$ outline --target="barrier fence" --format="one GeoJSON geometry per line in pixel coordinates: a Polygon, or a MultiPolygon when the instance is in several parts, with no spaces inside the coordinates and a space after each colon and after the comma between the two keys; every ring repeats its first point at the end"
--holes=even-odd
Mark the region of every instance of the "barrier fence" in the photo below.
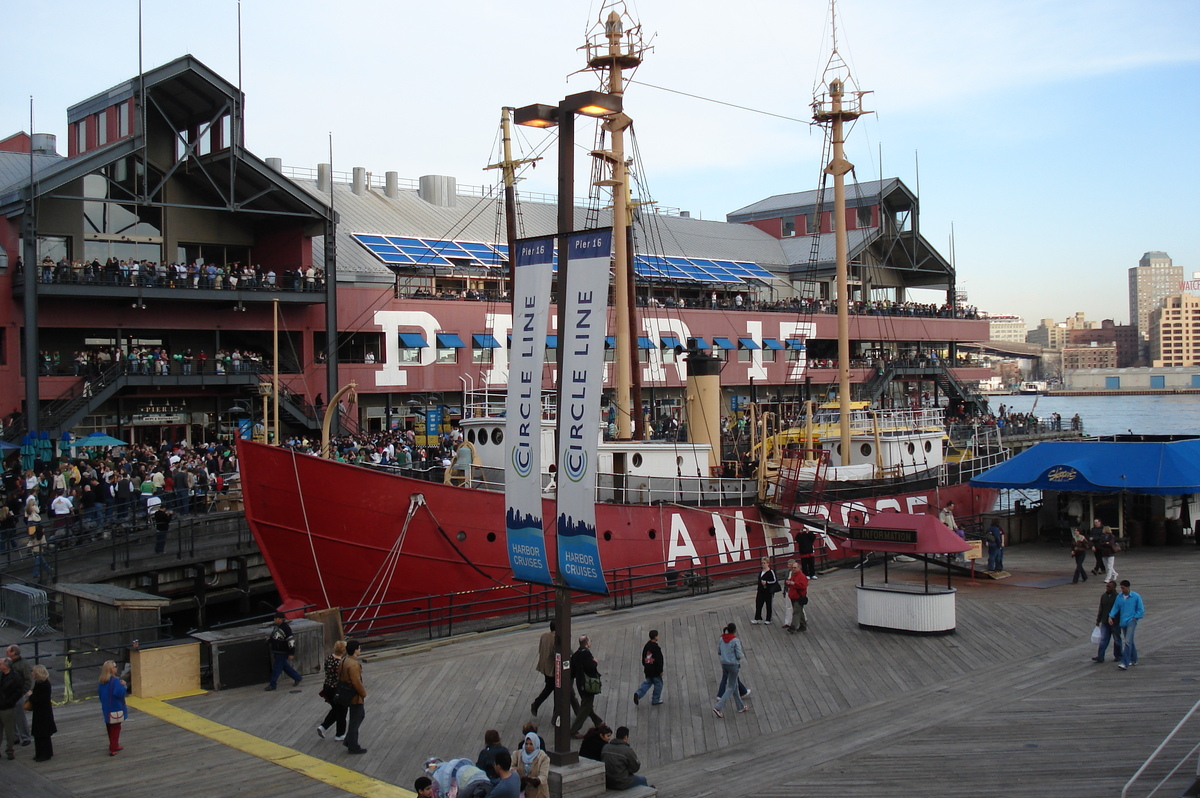
{"type": "Polygon", "coordinates": [[[0,626],[5,626],[12,622],[27,627],[22,637],[31,637],[36,635],[54,631],[50,624],[48,596],[45,590],[29,586],[13,584],[7,584],[0,587],[0,626]]]}

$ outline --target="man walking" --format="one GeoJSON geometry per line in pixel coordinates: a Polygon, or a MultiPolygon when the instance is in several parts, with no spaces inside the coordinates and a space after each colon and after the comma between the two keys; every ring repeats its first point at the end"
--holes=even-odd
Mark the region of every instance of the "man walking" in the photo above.
{"type": "Polygon", "coordinates": [[[1121,633],[1124,643],[1124,651],[1118,669],[1125,670],[1138,663],[1138,657],[1135,640],[1136,628],[1139,620],[1144,617],[1144,604],[1139,594],[1132,592],[1129,580],[1121,580],[1120,585],[1121,594],[1117,596],[1110,612],[1109,623],[1120,627],[1121,633]]]}
{"type": "Polygon", "coordinates": [[[570,658],[570,667],[576,688],[580,696],[580,707],[571,725],[570,731],[575,740],[584,738],[579,732],[585,720],[590,718],[595,726],[599,726],[604,722],[595,712],[593,708],[595,696],[599,694],[600,678],[597,660],[590,650],[590,638],[582,634],[579,638],[579,647],[570,658]]]}
{"type": "Polygon", "coordinates": [[[291,666],[295,653],[295,640],[289,625],[283,612],[276,612],[274,618],[274,627],[269,635],[268,643],[273,659],[272,675],[265,691],[273,691],[277,689],[277,682],[281,673],[286,672],[288,676],[294,680],[294,686],[299,686],[303,677],[291,666]]]}
{"type": "Polygon", "coordinates": [[[1114,661],[1122,660],[1122,652],[1121,627],[1110,624],[1110,614],[1118,595],[1116,583],[1109,581],[1100,599],[1096,622],[1101,634],[1097,656],[1092,658],[1094,662],[1103,662],[1110,638],[1113,642],[1114,661]]]}
{"type": "Polygon", "coordinates": [[[1103,532],[1103,525],[1100,518],[1093,519],[1093,526],[1088,530],[1087,535],[1094,557],[1094,565],[1090,573],[1096,575],[1104,572],[1104,566],[1098,545],[1101,536],[1103,532]]]}
{"type": "Polygon", "coordinates": [[[634,694],[633,699],[636,706],[642,697],[653,687],[652,700],[652,705],[659,705],[663,703],[662,697],[664,664],[664,656],[658,642],[658,630],[650,630],[648,642],[643,647],[641,658],[645,676],[645,680],[634,694]]]}
{"type": "Polygon", "coordinates": [[[360,641],[350,639],[346,644],[346,655],[340,668],[339,681],[349,683],[354,689],[356,694],[351,700],[348,710],[348,723],[344,743],[350,754],[365,754],[367,750],[359,745],[359,729],[365,717],[365,708],[364,701],[367,694],[361,678],[362,665],[356,654],[360,648],[360,641]]]}
{"type": "Polygon", "coordinates": [[[740,641],[737,636],[735,623],[731,622],[727,625],[718,645],[718,654],[722,668],[725,687],[721,692],[713,711],[717,718],[724,718],[722,710],[727,696],[732,693],[739,713],[745,712],[749,708],[743,703],[738,687],[741,662],[745,659],[740,641]]]}
{"type": "Polygon", "coordinates": [[[536,669],[544,678],[544,687],[531,704],[531,714],[536,716],[540,705],[554,692],[555,684],[555,657],[557,636],[555,623],[551,621],[549,625],[549,629],[540,636],[536,669]]]}
{"type": "Polygon", "coordinates": [[[22,746],[29,746],[32,742],[23,704],[32,694],[33,680],[31,668],[28,662],[22,658],[19,646],[14,644],[7,647],[6,654],[10,662],[10,668],[22,686],[22,693],[14,710],[15,730],[22,746]]]}

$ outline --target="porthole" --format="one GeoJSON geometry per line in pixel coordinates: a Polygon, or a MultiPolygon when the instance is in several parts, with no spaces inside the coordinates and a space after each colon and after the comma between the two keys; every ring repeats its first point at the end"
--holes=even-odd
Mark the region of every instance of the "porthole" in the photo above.
{"type": "Polygon", "coordinates": [[[871,455],[872,451],[871,445],[865,443],[860,446],[860,452],[862,456],[866,457],[871,455]]]}
{"type": "Polygon", "coordinates": [[[491,438],[493,444],[498,445],[502,444],[503,438],[503,432],[501,428],[498,427],[492,431],[491,438]]]}
{"type": "Polygon", "coordinates": [[[466,438],[470,443],[474,444],[476,441],[476,436],[475,431],[472,427],[472,429],[468,430],[466,438]]]}
{"type": "Polygon", "coordinates": [[[842,447],[840,443],[836,445],[836,454],[841,457],[842,451],[842,447]]]}
{"type": "Polygon", "coordinates": [[[635,468],[640,468],[643,463],[643,458],[641,453],[634,453],[632,459],[632,463],[635,468]]]}
{"type": "Polygon", "coordinates": [[[927,440],[924,444],[924,449],[926,453],[927,453],[931,452],[932,448],[932,446],[931,442],[927,440]]]}
{"type": "Polygon", "coordinates": [[[915,454],[915,447],[914,443],[910,442],[907,445],[907,451],[909,455],[915,454]]]}
{"type": "Polygon", "coordinates": [[[603,534],[603,537],[606,542],[611,540],[612,539],[612,535],[611,531],[606,530],[603,534]]]}
{"type": "Polygon", "coordinates": [[[457,541],[462,542],[466,540],[467,536],[465,531],[460,530],[456,536],[457,541]]]}
{"type": "Polygon", "coordinates": [[[488,434],[486,429],[480,429],[477,438],[476,442],[478,446],[483,446],[487,444],[488,440],[488,434]]]}
{"type": "Polygon", "coordinates": [[[486,537],[487,541],[491,543],[495,542],[496,538],[496,534],[493,532],[489,532],[486,537]]]}
{"type": "Polygon", "coordinates": [[[652,540],[656,539],[656,537],[657,533],[655,529],[650,529],[648,532],[648,537],[652,540]]]}

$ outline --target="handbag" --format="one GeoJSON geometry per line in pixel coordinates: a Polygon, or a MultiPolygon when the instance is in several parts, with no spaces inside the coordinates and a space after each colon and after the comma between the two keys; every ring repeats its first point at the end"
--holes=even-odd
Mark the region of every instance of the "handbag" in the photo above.
{"type": "Polygon", "coordinates": [[[344,661],[339,665],[338,676],[339,680],[333,692],[331,703],[336,706],[341,707],[349,707],[351,703],[358,693],[356,689],[351,683],[347,682],[341,681],[341,677],[344,666],[344,661]]]}
{"type": "Polygon", "coordinates": [[[781,592],[782,589],[778,581],[775,582],[770,585],[770,593],[775,594],[781,592]]]}
{"type": "MultiPolygon", "coordinates": [[[[119,724],[123,723],[126,714],[125,710],[115,710],[107,713],[106,724],[119,724]]],[[[113,679],[110,679],[109,683],[110,691],[110,701],[112,701],[114,697],[115,688],[113,684],[113,679]]]]}
{"type": "Polygon", "coordinates": [[[598,676],[588,676],[584,675],[582,685],[582,691],[590,694],[597,695],[601,694],[602,688],[601,678],[598,676]]]}

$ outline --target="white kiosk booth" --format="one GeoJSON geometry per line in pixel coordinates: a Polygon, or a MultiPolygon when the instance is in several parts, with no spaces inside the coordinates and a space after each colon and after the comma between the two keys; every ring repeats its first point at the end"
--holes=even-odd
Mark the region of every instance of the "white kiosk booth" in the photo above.
{"type": "MultiPolygon", "coordinates": [[[[934,635],[954,633],[956,626],[956,590],[952,587],[949,567],[945,586],[930,586],[929,563],[925,561],[924,584],[889,582],[887,561],[885,557],[882,583],[870,584],[865,583],[866,568],[860,567],[857,608],[859,627],[912,634],[934,635]]],[[[966,551],[971,547],[934,516],[893,513],[882,513],[874,516],[863,526],[850,526],[849,537],[842,543],[846,550],[859,552],[863,562],[870,552],[905,554],[946,555],[948,561],[952,554],[966,551]]]]}

